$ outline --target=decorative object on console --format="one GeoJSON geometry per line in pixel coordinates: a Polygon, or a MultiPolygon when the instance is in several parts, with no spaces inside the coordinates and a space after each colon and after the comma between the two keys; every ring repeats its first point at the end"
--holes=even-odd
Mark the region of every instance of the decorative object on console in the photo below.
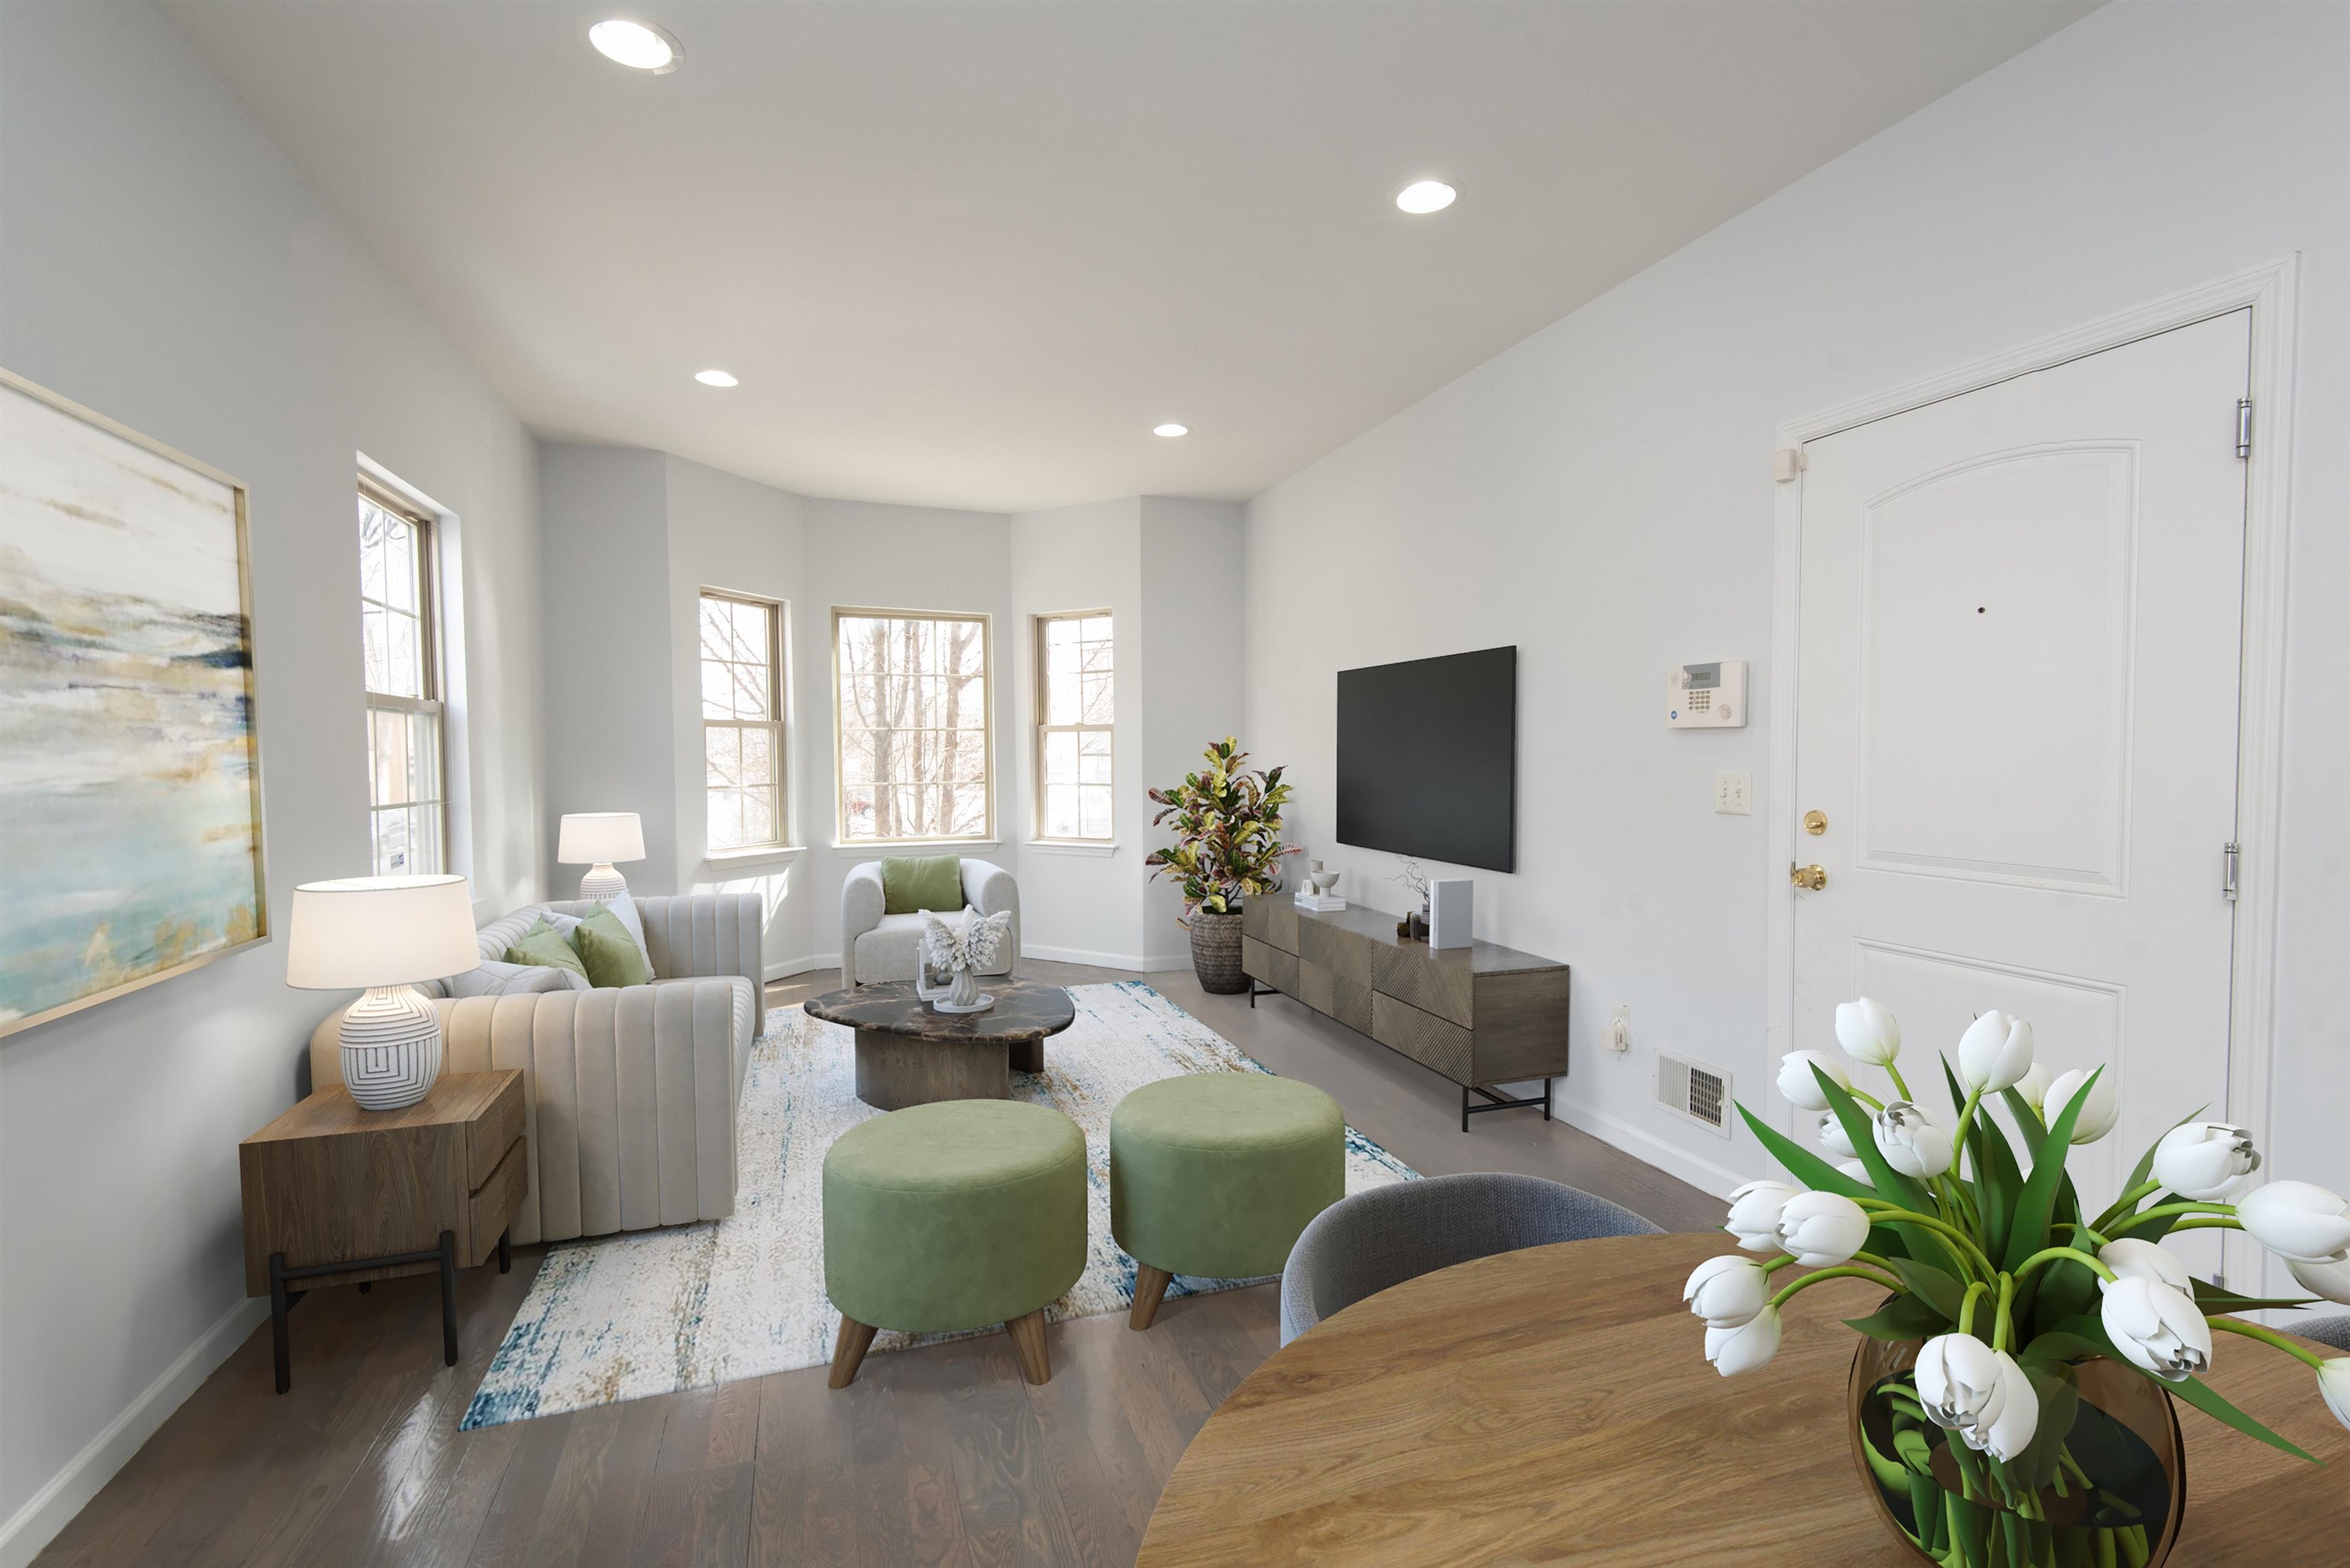
{"type": "Polygon", "coordinates": [[[1431,883],[1428,938],[1430,946],[1439,949],[1458,949],[1470,947],[1473,940],[1473,906],[1474,882],[1467,879],[1446,879],[1431,883]]]}
{"type": "Polygon", "coordinates": [[[267,939],[244,487],[229,477],[5,371],[0,371],[0,535],[9,545],[0,575],[0,631],[8,645],[9,678],[0,688],[0,861],[7,869],[6,915],[0,917],[0,1035],[6,1035],[174,975],[267,939]]]}
{"type": "Polygon", "coordinates": [[[975,975],[983,971],[993,971],[1003,960],[1004,944],[1009,942],[1012,919],[1008,911],[983,917],[968,906],[953,926],[933,914],[927,914],[923,954],[925,969],[947,973],[951,978],[950,989],[944,996],[925,993],[936,1012],[951,1014],[977,1012],[993,1005],[994,997],[978,992],[975,975]]]}
{"type": "Polygon", "coordinates": [[[1341,873],[1326,869],[1321,860],[1313,860],[1303,878],[1304,884],[1293,898],[1299,908],[1320,912],[1334,911],[1347,908],[1345,900],[1336,896],[1334,890],[1341,873]]]}
{"type": "Polygon", "coordinates": [[[1164,808],[1152,819],[1154,826],[1173,818],[1177,843],[1151,854],[1144,862],[1153,877],[1177,881],[1181,887],[1195,971],[1202,989],[1214,994],[1238,994],[1250,989],[1241,961],[1241,909],[1245,904],[1279,887],[1279,859],[1298,850],[1281,842],[1282,808],[1291,791],[1281,781],[1283,767],[1262,772],[1243,767],[1247,755],[1230,736],[1204,749],[1208,769],[1187,774],[1180,786],[1149,790],[1150,798],[1164,808]]]}
{"type": "Polygon", "coordinates": [[[366,995],[345,1012],[339,1029],[341,1078],[353,1101],[366,1110],[402,1109],[423,1099],[441,1072],[444,1046],[438,1012],[412,983],[469,971],[480,964],[467,878],[453,875],[344,878],[301,885],[295,891],[287,953],[287,983],[294,988],[328,990],[365,989],[366,995]]]}
{"type": "Polygon", "coordinates": [[[2063,1074],[2034,1105],[2031,1025],[1994,1011],[1978,1016],[1942,1064],[1956,1122],[1949,1127],[1914,1104],[1898,1064],[1900,1031],[1890,1012],[1866,997],[1837,1007],[1835,1033],[1849,1055],[1888,1075],[1893,1099],[1852,1087],[1834,1059],[1814,1051],[1786,1056],[1777,1083],[1787,1100],[1822,1116],[1823,1138],[1856,1153],[1856,1165],[1836,1167],[1740,1108],[1757,1138],[1806,1189],[1763,1180],[1736,1189],[1727,1228],[1747,1253],[1708,1258],[1689,1279],[1684,1299],[1706,1324],[1705,1354],[1725,1377],[1762,1366],[1778,1352],[1783,1303],[1820,1280],[1861,1277],[1890,1292],[1879,1311],[1850,1324],[1864,1335],[1850,1375],[1851,1443],[1864,1485],[1886,1521],[1919,1556],[1950,1568],[2046,1568],[2076,1562],[2162,1563],[2185,1512],[2184,1454],[2173,1397],[2299,1459],[2312,1456],[2243,1413],[2203,1382],[2218,1330],[2260,1341],[2309,1365],[2328,1408],[2350,1428],[2350,1358],[2325,1358],[2286,1334],[2224,1314],[2313,1305],[2307,1300],[2248,1298],[2195,1279],[2162,1239],[2185,1228],[2239,1229],[2287,1262],[2336,1265],[2350,1261],[2350,1202],[2326,1189],[2287,1180],[2251,1189],[2262,1161],[2243,1128],[2189,1119],[2161,1137],[2102,1212],[2088,1208],[2064,1167],[2070,1151],[2111,1131],[2118,1106],[2100,1070],[2063,1074]],[[2021,1158],[1984,1102],[2000,1095],[2025,1145],[2021,1158]],[[1799,1277],[1777,1286],[1770,1275],[1792,1262],[1799,1277]]]}
{"type": "Polygon", "coordinates": [[[1398,936],[1405,940],[1425,941],[1429,935],[1429,907],[1432,885],[1413,859],[1401,860],[1398,873],[1388,879],[1403,883],[1411,897],[1412,906],[1398,922],[1398,936]]]}
{"type": "Polygon", "coordinates": [[[561,816],[556,859],[562,864],[589,864],[592,867],[582,878],[579,894],[584,900],[607,901],[629,890],[625,878],[615,867],[615,862],[636,862],[646,858],[639,815],[631,812],[569,814],[561,816]]]}

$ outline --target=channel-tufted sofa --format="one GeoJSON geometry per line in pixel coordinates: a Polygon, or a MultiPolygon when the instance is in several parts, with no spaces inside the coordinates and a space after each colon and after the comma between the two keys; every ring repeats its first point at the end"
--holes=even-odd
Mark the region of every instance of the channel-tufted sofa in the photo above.
{"type": "MultiPolygon", "coordinates": [[[[529,1191],[511,1227],[516,1243],[553,1241],[718,1219],[734,1211],[736,1112],[751,1048],[764,1023],[762,900],[750,893],[637,898],[654,979],[647,985],[452,997],[449,981],[426,985],[442,1021],[447,1073],[519,1068],[524,1075],[529,1191]]],[[[525,907],[479,929],[484,961],[494,962],[546,911],[583,917],[597,906],[581,900],[525,907]]],[[[339,1084],[339,1008],[313,1032],[310,1053],[314,1086],[339,1084]]]]}

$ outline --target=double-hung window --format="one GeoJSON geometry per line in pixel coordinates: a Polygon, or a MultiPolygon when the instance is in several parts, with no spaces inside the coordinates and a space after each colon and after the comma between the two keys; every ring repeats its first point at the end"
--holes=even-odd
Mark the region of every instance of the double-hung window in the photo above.
{"type": "Polygon", "coordinates": [[[363,479],[357,493],[361,558],[363,651],[373,871],[382,876],[437,874],[446,869],[448,833],[445,777],[445,718],[441,688],[433,519],[411,504],[363,479]]]}
{"type": "Polygon", "coordinates": [[[993,832],[992,760],[989,723],[990,632],[987,616],[835,608],[834,617],[838,832],[842,843],[985,838],[993,832]]]}
{"type": "Polygon", "coordinates": [[[708,854],[732,853],[782,845],[785,837],[785,756],[781,684],[781,607],[774,602],[705,589],[700,597],[701,683],[704,724],[708,854]]]}
{"type": "Polygon", "coordinates": [[[1113,839],[1113,728],[1114,709],[1113,622],[1107,611],[1041,616],[1037,622],[1037,724],[1038,836],[1043,839],[1106,842],[1113,839]]]}

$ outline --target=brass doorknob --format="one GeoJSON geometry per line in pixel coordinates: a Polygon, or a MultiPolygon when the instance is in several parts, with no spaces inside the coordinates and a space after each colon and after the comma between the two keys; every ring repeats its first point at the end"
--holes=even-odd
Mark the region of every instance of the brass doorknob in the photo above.
{"type": "Polygon", "coordinates": [[[1817,810],[1806,811],[1802,820],[1802,826],[1806,833],[1813,836],[1819,836],[1825,833],[1827,827],[1827,819],[1825,814],[1817,810]]]}
{"type": "Polygon", "coordinates": [[[1826,884],[1827,877],[1824,867],[1816,864],[1806,866],[1791,866],[1791,883],[1795,887],[1814,891],[1823,889],[1826,884]]]}

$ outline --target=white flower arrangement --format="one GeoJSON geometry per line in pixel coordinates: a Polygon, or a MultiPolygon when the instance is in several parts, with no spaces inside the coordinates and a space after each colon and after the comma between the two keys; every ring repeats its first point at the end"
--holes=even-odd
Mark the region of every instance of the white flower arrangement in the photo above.
{"type": "MultiPolygon", "coordinates": [[[[1914,1366],[1894,1393],[1915,1424],[1899,1456],[1871,1454],[1872,1470],[1940,1496],[1921,1435],[1942,1429],[1969,1507],[1994,1508],[2005,1516],[1983,1536],[1960,1527],[1958,1493],[1910,1538],[1952,1568],[2054,1563],[2058,1554],[2043,1501],[2080,1473],[2068,1450],[2077,1366],[2101,1357],[2138,1370],[2168,1394],[2287,1453],[2312,1457],[2230,1404],[2204,1383],[2218,1332],[2256,1340],[2308,1364],[2326,1407],[2350,1428],[2350,1357],[2323,1357],[2291,1337],[2226,1314],[2313,1305],[2311,1300],[2248,1298],[2195,1280],[2162,1240],[2190,1229],[2239,1229],[2284,1262],[2303,1288],[2325,1300],[2350,1303],[2350,1201],[2299,1180],[2256,1185],[2262,1160],[2245,1128],[2188,1119],[2148,1148],[2116,1200],[2092,1216],[2064,1168],[2070,1148],[2104,1138],[2116,1124],[2119,1105],[2101,1069],[2051,1075],[2035,1060],[2030,1023],[1992,1011],[1975,1019],[1943,1064],[1956,1120],[1947,1124],[1918,1104],[1898,1065],[1899,1024],[1883,1005],[1863,997],[1836,1008],[1835,1036],[1851,1059],[1887,1074],[1892,1093],[1882,1097],[1853,1085],[1842,1062],[1825,1052],[1799,1051],[1783,1057],[1776,1085],[1788,1102],[1818,1114],[1824,1158],[1741,1110],[1750,1127],[1797,1182],[1751,1181],[1733,1191],[1725,1227],[1743,1253],[1707,1259],[1689,1279],[1684,1300],[1705,1324],[1705,1355],[1725,1377],[1756,1370],[1776,1355],[1786,1301],[1818,1282],[1856,1276],[1885,1287],[1891,1299],[1851,1327],[1879,1341],[1920,1342],[1914,1366]],[[2010,1108],[2028,1164],[1984,1104],[1994,1094],[2010,1108]],[[1789,1264],[1805,1272],[1773,1289],[1772,1274],[1789,1264]],[[2042,1412],[2060,1400],[2064,1414],[2043,1431],[2042,1412]]],[[[2090,1546],[2129,1562],[2145,1537],[2121,1526],[2090,1546]]]]}

